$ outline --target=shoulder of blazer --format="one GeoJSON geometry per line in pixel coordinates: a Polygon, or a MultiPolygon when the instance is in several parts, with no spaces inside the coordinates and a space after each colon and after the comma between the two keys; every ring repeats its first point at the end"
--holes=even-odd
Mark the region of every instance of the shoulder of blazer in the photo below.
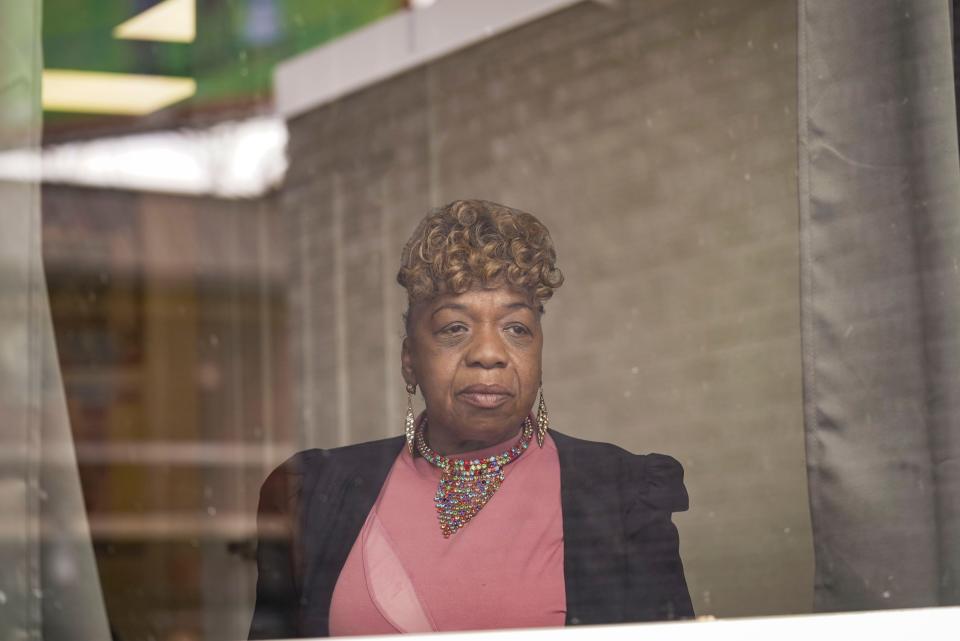
{"type": "Polygon", "coordinates": [[[319,481],[329,481],[337,478],[352,477],[363,480],[366,476],[365,471],[388,469],[404,444],[402,436],[329,449],[314,448],[297,452],[273,470],[261,487],[261,501],[268,498],[267,505],[276,505],[279,501],[288,502],[303,498],[303,494],[312,490],[319,481]]]}
{"type": "Polygon", "coordinates": [[[564,506],[565,572],[567,583],[568,624],[590,624],[616,622],[666,620],[694,616],[679,554],[677,531],[671,520],[671,513],[687,509],[687,494],[683,482],[683,468],[674,458],[660,454],[635,455],[618,446],[575,438],[551,430],[561,463],[561,493],[564,506]]]}
{"type": "Polygon", "coordinates": [[[625,499],[625,506],[629,510],[633,502],[640,502],[649,508],[674,512],[688,510],[688,495],[683,482],[684,471],[682,465],[673,457],[660,453],[634,454],[614,444],[587,440],[570,436],[550,429],[562,463],[566,466],[576,466],[583,476],[602,478],[606,477],[615,482],[625,499]]]}

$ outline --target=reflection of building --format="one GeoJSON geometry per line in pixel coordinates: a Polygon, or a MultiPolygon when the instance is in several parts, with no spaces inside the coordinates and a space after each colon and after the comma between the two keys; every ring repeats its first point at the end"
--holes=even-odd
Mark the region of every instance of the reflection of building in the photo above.
{"type": "Polygon", "coordinates": [[[273,195],[248,202],[48,185],[43,191],[45,254],[52,312],[86,503],[111,625],[122,638],[160,638],[177,630],[193,635],[215,624],[229,636],[242,635],[250,617],[247,608],[253,578],[251,557],[257,489],[264,475],[294,448],[289,432],[285,324],[285,270],[273,195]]]}
{"type": "MultiPolygon", "coordinates": [[[[242,639],[248,627],[254,574],[251,561],[257,492],[265,473],[296,448],[291,432],[286,324],[286,259],[275,182],[282,171],[281,130],[269,119],[271,70],[276,62],[401,8],[399,0],[315,2],[311,0],[197,3],[192,0],[113,0],[95,3],[80,14],[69,0],[45,0],[43,7],[45,74],[45,178],[54,181],[43,189],[44,249],[52,312],[86,504],[111,627],[119,639],[242,639]],[[273,169],[256,160],[267,157],[273,169]]],[[[36,179],[32,157],[16,153],[0,157],[0,177],[36,179]]]]}

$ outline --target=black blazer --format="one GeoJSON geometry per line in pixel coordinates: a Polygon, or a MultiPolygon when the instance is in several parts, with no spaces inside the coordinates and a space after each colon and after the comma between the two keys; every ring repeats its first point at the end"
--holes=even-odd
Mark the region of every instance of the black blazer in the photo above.
{"type": "MultiPolygon", "coordinates": [[[[663,620],[692,617],[693,611],[680,560],[678,536],[670,513],[687,509],[688,502],[680,463],[662,454],[634,455],[613,445],[576,439],[551,430],[559,454],[564,542],[564,572],[568,625],[663,620]]],[[[272,472],[262,486],[258,513],[257,582],[256,604],[249,637],[255,639],[328,636],[329,607],[338,576],[388,473],[404,443],[402,436],[329,450],[314,449],[298,453],[272,472]]]]}

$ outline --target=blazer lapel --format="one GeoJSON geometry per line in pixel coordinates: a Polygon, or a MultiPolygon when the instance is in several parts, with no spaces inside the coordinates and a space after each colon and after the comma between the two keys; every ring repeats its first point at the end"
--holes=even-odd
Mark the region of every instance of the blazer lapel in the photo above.
{"type": "Polygon", "coordinates": [[[330,558],[336,559],[338,563],[337,571],[338,575],[357,537],[385,482],[387,476],[403,445],[402,436],[382,441],[383,446],[374,451],[372,456],[356,461],[347,468],[348,473],[344,478],[343,491],[343,502],[340,514],[343,520],[335,529],[340,537],[339,545],[331,545],[330,550],[330,558]]]}
{"type": "Polygon", "coordinates": [[[617,459],[598,446],[549,430],[559,451],[564,543],[564,568],[568,625],[608,623],[623,621],[626,583],[626,557],[620,505],[617,459]]]}
{"type": "Polygon", "coordinates": [[[304,540],[306,574],[302,593],[307,599],[302,602],[301,634],[312,636],[326,636],[328,632],[329,608],[336,581],[395,460],[404,442],[402,436],[359,446],[355,450],[339,452],[335,462],[332,457],[328,459],[323,472],[303,499],[307,508],[302,516],[301,532],[311,534],[312,540],[304,540]]]}

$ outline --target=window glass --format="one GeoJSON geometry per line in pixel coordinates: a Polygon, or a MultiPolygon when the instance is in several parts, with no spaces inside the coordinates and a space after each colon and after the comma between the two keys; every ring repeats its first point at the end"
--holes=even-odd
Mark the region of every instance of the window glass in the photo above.
{"type": "MultiPolygon", "coordinates": [[[[60,640],[80,630],[95,639],[182,641],[380,630],[350,626],[365,606],[385,625],[405,631],[777,615],[960,605],[958,318],[958,165],[953,3],[815,3],[804,0],[656,1],[281,0],[46,0],[0,7],[0,276],[8,302],[0,320],[0,397],[10,425],[0,436],[1,564],[16,569],[0,580],[0,637],[60,640]],[[422,429],[421,413],[433,422],[437,454],[504,455],[484,486],[457,481],[481,497],[453,533],[430,490],[422,501],[402,472],[404,439],[340,450],[422,429]],[[460,199],[480,199],[532,214],[549,230],[563,282],[553,275],[537,227],[518,219],[477,241],[471,260],[403,250],[429,212],[460,199]],[[525,584],[547,587],[524,614],[439,615],[471,592],[449,578],[437,549],[467,565],[479,558],[512,567],[498,574],[465,568],[463,578],[512,602],[525,584]],[[414,294],[416,277],[442,288],[462,273],[490,273],[502,258],[516,288],[494,278],[487,288],[414,294]],[[529,431],[499,429],[512,402],[532,416],[529,431]],[[549,445],[538,444],[537,416],[549,417],[549,445]],[[544,496],[510,490],[524,475],[544,496]],[[417,547],[422,524],[438,541],[417,547]],[[428,323],[429,305],[454,301],[428,323]],[[396,555],[373,557],[378,540],[396,555]],[[576,438],[618,446],[593,449],[576,438]]],[[[410,469],[435,473],[440,502],[461,500],[415,445],[410,469]]]]}

